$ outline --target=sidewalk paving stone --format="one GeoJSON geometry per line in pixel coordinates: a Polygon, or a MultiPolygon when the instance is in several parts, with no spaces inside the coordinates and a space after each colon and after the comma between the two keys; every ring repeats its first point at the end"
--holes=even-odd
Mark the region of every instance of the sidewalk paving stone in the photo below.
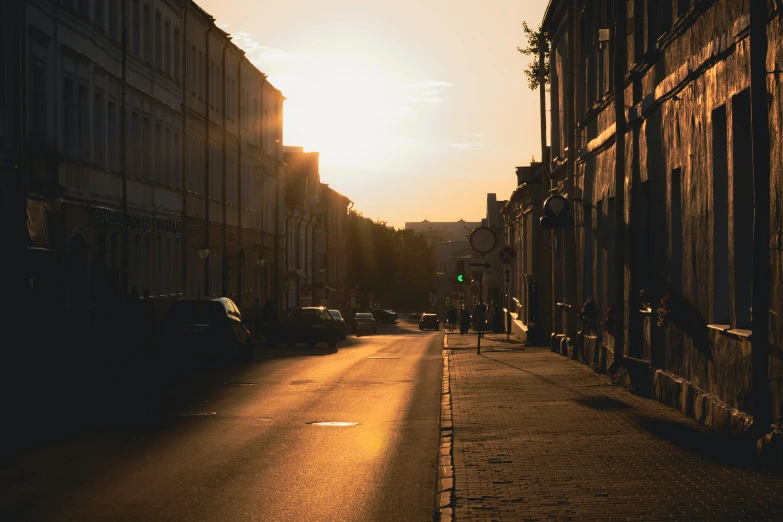
{"type": "Polygon", "coordinates": [[[450,380],[454,482],[453,518],[457,521],[584,520],[783,520],[783,474],[761,470],[738,456],[733,447],[686,416],[655,401],[633,395],[624,388],[610,384],[608,378],[583,365],[542,348],[507,341],[504,334],[486,334],[481,343],[481,355],[476,354],[476,333],[465,335],[447,333],[448,368],[450,380]]]}

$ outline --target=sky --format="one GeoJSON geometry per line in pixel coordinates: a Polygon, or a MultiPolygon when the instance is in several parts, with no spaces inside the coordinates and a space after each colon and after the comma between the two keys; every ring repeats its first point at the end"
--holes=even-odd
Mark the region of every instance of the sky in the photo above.
{"type": "Polygon", "coordinates": [[[352,199],[356,211],[401,229],[406,221],[478,221],[486,215],[486,193],[496,193],[499,200],[506,199],[516,186],[515,167],[540,158],[539,94],[528,89],[523,70],[529,60],[516,49],[526,44],[521,21],[537,28],[549,0],[202,0],[197,0],[253,62],[287,98],[284,105],[284,144],[320,153],[321,181],[352,199]]]}

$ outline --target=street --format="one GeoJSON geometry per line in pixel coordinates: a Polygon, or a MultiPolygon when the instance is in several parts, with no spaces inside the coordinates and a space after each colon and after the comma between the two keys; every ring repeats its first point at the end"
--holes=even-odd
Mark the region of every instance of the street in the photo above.
{"type": "Polygon", "coordinates": [[[378,327],[378,335],[340,342],[336,353],[320,345],[314,349],[257,347],[254,363],[176,382],[156,396],[151,411],[91,429],[65,439],[4,456],[0,481],[0,520],[276,520],[400,520],[421,521],[432,520],[435,507],[443,337],[439,332],[420,332],[413,324],[403,323],[378,327]],[[343,425],[322,425],[318,422],[347,423],[343,425]]]}

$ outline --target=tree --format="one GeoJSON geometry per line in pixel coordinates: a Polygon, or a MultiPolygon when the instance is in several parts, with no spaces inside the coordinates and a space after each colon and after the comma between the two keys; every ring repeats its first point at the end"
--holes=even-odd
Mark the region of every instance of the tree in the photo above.
{"type": "Polygon", "coordinates": [[[531,29],[526,22],[522,22],[523,29],[527,39],[527,46],[523,48],[517,46],[517,50],[525,55],[533,58],[524,70],[525,75],[527,76],[529,89],[536,91],[540,86],[539,79],[540,52],[543,48],[545,58],[544,69],[545,86],[550,84],[550,69],[549,56],[550,46],[545,34],[540,24],[537,31],[531,29]]]}
{"type": "Polygon", "coordinates": [[[372,220],[353,210],[349,216],[347,228],[350,248],[348,253],[349,273],[349,285],[354,288],[358,285],[360,292],[364,294],[363,305],[366,305],[366,294],[374,293],[383,306],[404,309],[424,309],[427,305],[428,296],[435,286],[435,247],[430,236],[409,230],[388,228],[385,222],[372,220]]]}

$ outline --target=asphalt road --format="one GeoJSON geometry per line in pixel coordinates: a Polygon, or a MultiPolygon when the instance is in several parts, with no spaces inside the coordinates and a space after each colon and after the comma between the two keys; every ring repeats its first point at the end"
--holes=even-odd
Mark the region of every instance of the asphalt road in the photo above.
{"type": "Polygon", "coordinates": [[[404,324],[378,327],[378,335],[340,342],[336,353],[325,348],[258,348],[255,363],[174,382],[153,402],[154,411],[130,415],[123,421],[86,431],[60,442],[3,457],[0,473],[0,520],[52,520],[323,521],[432,521],[435,506],[442,355],[442,334],[418,331],[414,325],[404,324]],[[320,425],[315,422],[357,423],[345,426],[320,425]]]}

